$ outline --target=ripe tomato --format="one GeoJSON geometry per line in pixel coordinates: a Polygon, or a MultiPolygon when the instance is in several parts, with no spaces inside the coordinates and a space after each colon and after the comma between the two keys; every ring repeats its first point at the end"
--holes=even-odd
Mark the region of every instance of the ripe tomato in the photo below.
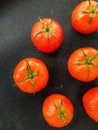
{"type": "Polygon", "coordinates": [[[22,60],[17,64],[17,65],[14,70],[13,76],[15,83],[19,89],[23,91],[24,92],[30,93],[34,93],[39,91],[46,87],[49,77],[48,69],[47,68],[44,62],[36,58],[26,58],[22,60]]]}
{"type": "Polygon", "coordinates": [[[43,104],[43,115],[46,121],[50,126],[58,128],[63,127],[69,124],[73,118],[74,112],[73,104],[71,102],[66,96],[59,94],[53,94],[49,96],[45,99],[45,100],[43,104]]]}
{"type": "Polygon", "coordinates": [[[63,40],[64,36],[64,32],[61,26],[56,20],[49,18],[45,18],[41,19],[33,25],[31,33],[31,39],[36,48],[42,52],[47,53],[55,51],[61,44],[63,40]]]}
{"type": "Polygon", "coordinates": [[[83,95],[83,100],[82,98],[84,108],[89,117],[93,119],[94,121],[98,122],[98,87],[95,87],[89,90],[83,95]]]}
{"type": "Polygon", "coordinates": [[[91,81],[97,78],[98,76],[98,50],[95,49],[90,47],[83,47],[85,48],[80,48],[74,51],[69,58],[68,63],[68,70],[71,75],[78,80],[82,81],[87,82],[91,81]]]}
{"type": "Polygon", "coordinates": [[[82,2],[76,6],[72,13],[72,25],[75,30],[79,32],[84,34],[88,34],[96,31],[97,29],[98,31],[98,3],[96,1],[90,0],[86,0],[82,2]]]}

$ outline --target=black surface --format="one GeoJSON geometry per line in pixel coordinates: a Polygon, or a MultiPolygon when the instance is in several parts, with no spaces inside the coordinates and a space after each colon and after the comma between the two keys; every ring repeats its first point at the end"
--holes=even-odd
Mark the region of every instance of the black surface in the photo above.
{"type": "Polygon", "coordinates": [[[98,49],[98,31],[92,34],[88,35],[83,35],[78,33],[72,28],[71,23],[71,13],[73,9],[78,3],[83,0],[0,0],[0,130],[55,130],[56,128],[51,127],[47,124],[43,118],[42,113],[42,105],[45,98],[49,95],[55,93],[59,93],[65,95],[70,98],[74,106],[75,112],[74,118],[71,123],[67,126],[60,129],[63,130],[98,130],[98,124],[89,118],[85,112],[82,105],[81,99],[84,92],[93,87],[98,86],[98,79],[88,83],[84,83],[76,80],[72,78],[69,74],[67,70],[67,62],[70,55],[74,50],[80,47],[90,46],[98,49]],[[18,62],[22,59],[27,57],[35,57],[39,58],[45,62],[49,70],[50,78],[47,87],[43,90],[34,96],[31,94],[27,94],[20,91],[17,87],[13,87],[14,82],[13,79],[13,72],[14,68],[18,62]],[[38,19],[38,15],[42,18],[51,16],[51,7],[53,11],[52,15],[54,19],[58,21],[62,26],[64,30],[65,34],[64,40],[61,46],[58,50],[51,54],[45,54],[38,51],[32,44],[30,36],[32,26],[38,19]]]}

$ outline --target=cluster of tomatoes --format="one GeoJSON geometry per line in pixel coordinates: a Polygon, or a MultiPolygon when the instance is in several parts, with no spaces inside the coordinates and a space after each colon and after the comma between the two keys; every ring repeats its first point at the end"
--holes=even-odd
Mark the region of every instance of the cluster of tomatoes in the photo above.
{"type": "MultiPolygon", "coordinates": [[[[47,67],[43,61],[37,58],[25,58],[19,62],[15,68],[13,76],[15,83],[19,89],[23,91],[24,92],[30,93],[34,93],[38,92],[47,86],[47,84],[49,80],[49,72],[47,67]]],[[[54,51],[58,49],[60,46],[64,38],[64,32],[60,24],[55,20],[51,18],[42,18],[44,19],[39,18],[39,21],[35,23],[32,29],[31,34],[31,38],[33,43],[38,50],[44,53],[49,53],[54,51]]],[[[89,82],[95,80],[98,76],[98,50],[94,48],[90,47],[84,47],[76,50],[70,55],[68,62],[68,70],[71,76],[72,76],[76,79],[81,81],[82,82],[89,82]]],[[[74,114],[74,108],[72,103],[66,96],[59,94],[53,94],[48,97],[45,100],[43,104],[43,115],[48,124],[54,127],[61,127],[65,126],[69,124],[73,118],[74,114]]],[[[82,2],[78,5],[76,7],[73,11],[72,16],[72,25],[75,30],[81,33],[86,34],[92,33],[98,29],[98,3],[95,1],[91,0],[87,0],[82,2]]],[[[82,99],[83,99],[83,105],[85,109],[85,110],[91,118],[97,122],[98,122],[98,87],[95,87],[85,93],[82,99]]]]}

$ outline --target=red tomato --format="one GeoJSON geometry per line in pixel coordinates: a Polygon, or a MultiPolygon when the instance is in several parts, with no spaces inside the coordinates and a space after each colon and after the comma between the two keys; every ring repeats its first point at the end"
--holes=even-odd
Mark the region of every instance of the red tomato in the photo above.
{"type": "Polygon", "coordinates": [[[95,87],[91,89],[86,92],[83,96],[83,105],[85,110],[89,117],[93,119],[94,121],[98,122],[98,87],[95,87]]]}
{"type": "Polygon", "coordinates": [[[98,50],[95,49],[90,47],[83,47],[85,48],[80,48],[74,51],[69,58],[68,63],[68,70],[71,75],[78,80],[82,81],[87,82],[91,81],[97,78],[98,76],[98,50]]]}
{"type": "Polygon", "coordinates": [[[43,104],[43,115],[46,121],[50,126],[58,128],[63,127],[69,124],[73,118],[74,112],[73,104],[71,102],[66,96],[59,94],[53,94],[51,95],[45,99],[45,100],[43,104]]]}
{"type": "Polygon", "coordinates": [[[31,33],[31,39],[36,48],[42,52],[47,53],[55,51],[61,44],[64,38],[64,32],[61,26],[58,22],[53,19],[49,18],[45,18],[41,19],[33,25],[31,33]]]}
{"type": "Polygon", "coordinates": [[[75,30],[79,32],[84,34],[88,34],[96,31],[97,29],[98,31],[98,2],[91,0],[86,0],[82,2],[76,6],[72,13],[72,25],[75,30]]]}
{"type": "Polygon", "coordinates": [[[47,68],[45,64],[45,63],[40,60],[36,58],[26,58],[22,60],[17,64],[17,65],[14,70],[13,78],[14,78],[15,83],[19,89],[23,91],[24,92],[30,93],[34,93],[39,91],[46,87],[49,77],[48,69],[47,68]]]}

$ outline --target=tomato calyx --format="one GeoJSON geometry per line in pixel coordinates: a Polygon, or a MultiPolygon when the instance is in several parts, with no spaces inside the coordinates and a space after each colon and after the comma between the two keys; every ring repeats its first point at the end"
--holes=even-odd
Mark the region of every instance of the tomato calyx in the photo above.
{"type": "Polygon", "coordinates": [[[71,116],[71,114],[64,113],[64,106],[62,100],[61,101],[60,106],[61,104],[60,108],[57,107],[55,103],[54,104],[55,107],[58,114],[57,119],[62,119],[65,124],[66,122],[65,117],[67,116],[71,116]]]}
{"type": "MultiPolygon", "coordinates": [[[[35,88],[34,82],[34,78],[37,76],[38,76],[40,70],[36,71],[38,72],[33,72],[27,60],[26,61],[27,74],[26,77],[25,77],[17,83],[21,83],[27,80],[30,80],[32,84],[32,87],[35,88]]],[[[17,84],[16,82],[15,86],[17,84]]]]}
{"type": "Polygon", "coordinates": [[[97,64],[94,62],[93,61],[98,55],[98,53],[94,54],[93,56],[89,58],[84,51],[83,49],[82,51],[84,58],[84,60],[80,62],[73,62],[73,64],[83,65],[87,65],[88,69],[88,78],[90,74],[90,67],[91,65],[98,66],[98,64],[97,64]]]}
{"type": "Polygon", "coordinates": [[[35,34],[34,38],[40,34],[43,33],[45,33],[45,36],[48,41],[49,39],[49,33],[51,33],[55,38],[56,36],[52,30],[52,21],[53,21],[52,17],[49,25],[46,25],[40,17],[39,18],[40,21],[43,26],[43,30],[42,30],[35,34]]]}
{"type": "Polygon", "coordinates": [[[86,13],[90,15],[90,20],[89,18],[88,24],[90,24],[93,18],[94,14],[98,13],[98,8],[97,10],[98,4],[98,2],[94,8],[91,4],[91,0],[87,1],[89,2],[89,9],[88,10],[84,10],[80,11],[86,13]]]}
{"type": "Polygon", "coordinates": [[[23,79],[26,80],[30,79],[31,82],[33,87],[34,87],[34,79],[38,74],[40,72],[33,72],[27,60],[26,59],[26,64],[27,72],[27,76],[23,79]]]}

